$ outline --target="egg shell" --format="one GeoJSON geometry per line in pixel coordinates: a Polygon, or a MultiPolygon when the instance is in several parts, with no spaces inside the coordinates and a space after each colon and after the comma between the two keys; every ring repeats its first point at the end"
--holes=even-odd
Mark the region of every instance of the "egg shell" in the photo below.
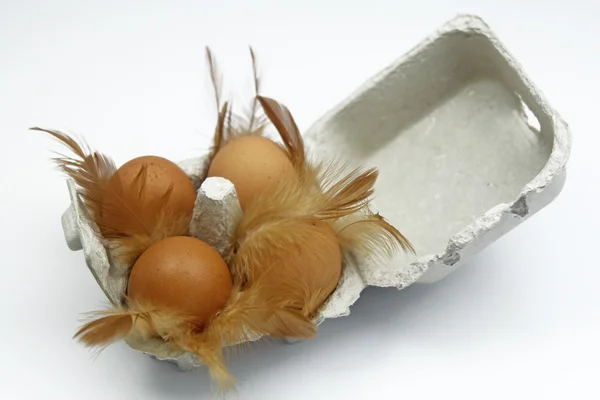
{"type": "Polygon", "coordinates": [[[231,293],[232,285],[232,279],[227,265],[219,253],[206,243],[196,238],[184,236],[177,236],[164,239],[151,246],[138,258],[131,271],[127,289],[129,298],[135,301],[145,302],[171,310],[175,310],[196,318],[196,326],[200,328],[225,305],[231,293]]]}
{"type": "Polygon", "coordinates": [[[150,201],[164,196],[171,185],[173,187],[171,195],[166,206],[178,214],[191,215],[195,204],[196,194],[196,190],[192,182],[186,173],[176,164],[171,161],[161,157],[155,156],[142,156],[131,160],[121,166],[116,172],[109,185],[113,186],[121,184],[125,187],[129,187],[131,185],[143,166],[146,165],[145,200],[150,201]]]}
{"type": "Polygon", "coordinates": [[[243,136],[231,140],[216,153],[210,165],[207,176],[225,178],[234,184],[242,210],[244,210],[246,206],[257,194],[275,187],[281,179],[293,179],[295,175],[295,170],[286,152],[281,146],[269,139],[261,136],[243,136]]]}

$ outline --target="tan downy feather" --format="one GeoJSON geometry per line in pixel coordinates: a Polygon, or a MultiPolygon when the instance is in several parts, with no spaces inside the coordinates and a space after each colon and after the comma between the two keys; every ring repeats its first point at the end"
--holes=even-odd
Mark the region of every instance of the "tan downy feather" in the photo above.
{"type": "Polygon", "coordinates": [[[95,320],[89,322],[80,328],[73,338],[78,338],[89,347],[101,345],[107,345],[127,337],[133,329],[134,325],[134,319],[129,312],[125,312],[117,313],[115,312],[95,320]]]}
{"type": "Polygon", "coordinates": [[[173,336],[177,336],[193,328],[193,318],[185,316],[181,313],[160,308],[147,303],[129,302],[127,306],[89,313],[90,319],[76,333],[74,337],[82,342],[88,347],[105,346],[132,336],[144,338],[159,337],[168,340],[173,336]]]}
{"type": "Polygon", "coordinates": [[[239,350],[242,343],[253,340],[262,335],[281,338],[287,337],[312,338],[316,333],[316,328],[313,322],[298,309],[290,305],[287,294],[283,292],[285,284],[281,287],[273,287],[259,278],[244,290],[240,290],[240,285],[236,285],[228,303],[209,323],[203,332],[182,331],[180,335],[173,335],[170,340],[177,348],[191,352],[199,357],[207,367],[212,377],[218,384],[221,390],[230,390],[235,384],[235,379],[229,371],[226,365],[225,352],[229,352],[239,350]]]}

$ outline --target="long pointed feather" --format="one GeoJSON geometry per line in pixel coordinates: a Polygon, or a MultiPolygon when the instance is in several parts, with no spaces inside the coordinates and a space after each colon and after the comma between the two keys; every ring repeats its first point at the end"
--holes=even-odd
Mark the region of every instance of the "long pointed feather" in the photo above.
{"type": "Polygon", "coordinates": [[[218,71],[216,61],[208,45],[205,49],[205,53],[207,61],[209,68],[210,76],[214,94],[217,113],[219,113],[222,107],[221,105],[222,95],[222,78],[218,71]]]}
{"type": "Polygon", "coordinates": [[[292,162],[298,171],[304,171],[306,159],[303,140],[298,127],[292,115],[286,106],[270,98],[262,96],[258,96],[258,100],[267,116],[279,133],[292,162]]]}
{"type": "Polygon", "coordinates": [[[259,75],[256,57],[255,53],[252,47],[250,45],[249,49],[251,57],[252,64],[253,78],[254,94],[250,111],[249,115],[249,120],[247,130],[249,132],[255,132],[255,123],[259,122],[257,117],[258,107],[258,97],[261,92],[261,81],[259,75]]]}

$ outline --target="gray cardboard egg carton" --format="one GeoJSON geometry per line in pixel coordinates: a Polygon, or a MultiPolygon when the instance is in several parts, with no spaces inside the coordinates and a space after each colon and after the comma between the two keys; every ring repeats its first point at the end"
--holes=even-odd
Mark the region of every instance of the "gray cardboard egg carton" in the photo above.
{"type": "MultiPolygon", "coordinates": [[[[517,62],[485,23],[477,16],[461,15],[452,20],[362,86],[311,126],[304,136],[310,154],[315,157],[335,157],[341,155],[352,164],[380,168],[374,206],[406,235],[417,248],[417,256],[401,254],[386,263],[346,255],[343,275],[336,290],[321,309],[318,321],[345,316],[366,286],[405,288],[414,283],[433,283],[453,272],[466,260],[511,230],[551,202],[560,192],[565,182],[571,139],[567,125],[530,80],[517,62]]],[[[220,178],[202,179],[205,168],[205,157],[180,163],[199,188],[191,233],[224,252],[233,227],[231,220],[240,212],[232,183],[220,178]]],[[[104,247],[94,235],[71,181],[68,181],[72,204],[62,218],[68,245],[73,250],[83,249],[87,265],[109,299],[118,303],[126,285],[123,268],[110,262],[104,247]]],[[[142,352],[173,361],[185,370],[202,365],[192,354],[170,354],[160,342],[130,345],[142,352]]]]}

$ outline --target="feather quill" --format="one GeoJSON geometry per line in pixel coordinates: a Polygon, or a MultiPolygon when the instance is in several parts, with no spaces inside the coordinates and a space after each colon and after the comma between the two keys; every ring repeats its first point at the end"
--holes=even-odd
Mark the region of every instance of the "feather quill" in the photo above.
{"type": "Polygon", "coordinates": [[[267,120],[265,116],[259,113],[258,100],[258,95],[261,89],[261,82],[255,53],[251,46],[249,50],[251,58],[253,75],[253,85],[254,95],[252,99],[250,107],[242,114],[238,114],[234,112],[232,102],[223,102],[222,83],[222,78],[215,58],[210,48],[206,47],[206,59],[209,69],[216,105],[218,112],[213,142],[213,146],[209,155],[209,163],[220,148],[233,138],[246,135],[263,135],[267,120]]]}
{"type": "Polygon", "coordinates": [[[249,112],[246,118],[248,120],[247,129],[246,129],[249,134],[262,135],[267,121],[266,116],[260,114],[258,106],[259,105],[259,101],[258,97],[261,92],[262,83],[260,77],[256,55],[252,47],[249,47],[249,50],[251,58],[253,75],[253,84],[254,94],[249,112]]]}
{"type": "Polygon", "coordinates": [[[402,250],[406,252],[414,252],[414,248],[405,236],[382,216],[378,213],[374,213],[369,210],[352,216],[338,220],[334,225],[338,233],[338,237],[342,246],[355,252],[364,257],[372,257],[377,260],[382,262],[392,257],[397,251],[402,250]]]}

